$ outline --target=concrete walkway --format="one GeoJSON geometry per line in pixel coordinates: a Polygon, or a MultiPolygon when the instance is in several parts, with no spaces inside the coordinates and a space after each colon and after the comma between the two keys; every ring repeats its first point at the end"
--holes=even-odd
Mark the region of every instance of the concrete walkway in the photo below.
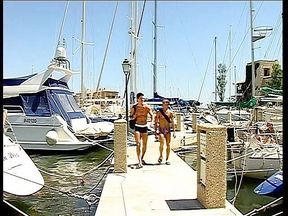
{"type": "MultiPolygon", "coordinates": [[[[95,215],[98,216],[159,216],[179,215],[184,216],[189,215],[198,216],[214,216],[243,215],[226,200],[226,208],[210,209],[184,210],[175,210],[171,211],[165,200],[192,199],[197,199],[197,173],[171,150],[169,162],[170,161],[172,165],[166,165],[164,160],[160,165],[157,161],[159,156],[159,142],[154,142],[154,136],[150,136],[148,139],[147,151],[144,158],[148,165],[144,165],[142,169],[132,169],[130,166],[137,163],[136,150],[136,146],[127,147],[127,156],[128,166],[127,173],[114,173],[108,174],[102,193],[100,201],[95,215]]],[[[177,139],[171,141],[175,144],[171,146],[176,148],[179,143],[179,138],[183,136],[183,132],[176,132],[177,139]]],[[[164,147],[164,159],[165,159],[165,145],[164,147]]]]}

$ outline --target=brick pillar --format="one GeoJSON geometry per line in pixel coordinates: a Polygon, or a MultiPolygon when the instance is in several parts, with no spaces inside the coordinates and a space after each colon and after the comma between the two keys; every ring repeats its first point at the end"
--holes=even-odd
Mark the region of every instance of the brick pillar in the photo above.
{"type": "Polygon", "coordinates": [[[127,124],[126,120],[122,119],[114,121],[114,172],[119,173],[127,172],[127,124]]]}
{"type": "Polygon", "coordinates": [[[224,208],[226,200],[226,163],[225,163],[227,155],[226,146],[227,135],[227,131],[226,127],[218,125],[205,124],[197,125],[197,142],[198,146],[197,159],[197,197],[204,207],[209,208],[224,208]]]}
{"type": "Polygon", "coordinates": [[[175,130],[178,131],[182,131],[183,130],[182,119],[182,114],[180,113],[176,113],[176,126],[175,130]]]}

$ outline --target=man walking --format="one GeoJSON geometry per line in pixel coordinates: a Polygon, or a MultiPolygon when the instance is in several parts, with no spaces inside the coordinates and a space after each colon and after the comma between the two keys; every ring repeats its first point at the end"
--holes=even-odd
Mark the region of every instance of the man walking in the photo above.
{"type": "Polygon", "coordinates": [[[139,162],[137,168],[140,168],[147,163],[144,160],[144,156],[146,152],[147,146],[148,135],[147,118],[147,117],[149,113],[151,119],[151,123],[152,125],[153,118],[153,114],[151,108],[146,104],[144,104],[144,97],[143,99],[144,94],[140,92],[136,95],[137,99],[137,104],[133,106],[132,107],[130,111],[130,116],[134,119],[136,119],[135,127],[134,131],[134,135],[137,147],[136,148],[137,157],[139,162]],[[141,153],[141,138],[142,140],[142,156],[141,153]]]}
{"type": "Polygon", "coordinates": [[[169,159],[170,151],[171,134],[171,130],[173,130],[173,136],[175,139],[175,129],[173,112],[169,109],[169,100],[165,99],[162,102],[162,108],[160,109],[156,112],[155,121],[155,133],[159,133],[159,138],[160,144],[159,148],[160,154],[158,161],[160,163],[162,162],[163,158],[163,151],[164,141],[166,144],[166,165],[170,165],[169,159]]]}

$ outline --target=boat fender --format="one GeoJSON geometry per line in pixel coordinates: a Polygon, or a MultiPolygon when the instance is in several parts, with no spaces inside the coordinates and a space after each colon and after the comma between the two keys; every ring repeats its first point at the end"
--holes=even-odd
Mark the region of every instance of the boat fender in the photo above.
{"type": "Polygon", "coordinates": [[[54,130],[50,130],[46,135],[46,141],[49,145],[53,145],[57,143],[58,141],[58,135],[56,131],[54,130]]]}

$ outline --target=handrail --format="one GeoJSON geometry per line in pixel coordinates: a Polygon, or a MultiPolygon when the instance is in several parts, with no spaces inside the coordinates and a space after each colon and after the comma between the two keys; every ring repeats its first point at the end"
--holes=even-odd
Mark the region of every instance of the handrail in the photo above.
{"type": "Polygon", "coordinates": [[[24,113],[25,114],[24,110],[23,109],[20,105],[3,105],[3,108],[7,110],[8,113],[24,113]],[[12,109],[14,108],[18,108],[16,110],[12,109]]]}

